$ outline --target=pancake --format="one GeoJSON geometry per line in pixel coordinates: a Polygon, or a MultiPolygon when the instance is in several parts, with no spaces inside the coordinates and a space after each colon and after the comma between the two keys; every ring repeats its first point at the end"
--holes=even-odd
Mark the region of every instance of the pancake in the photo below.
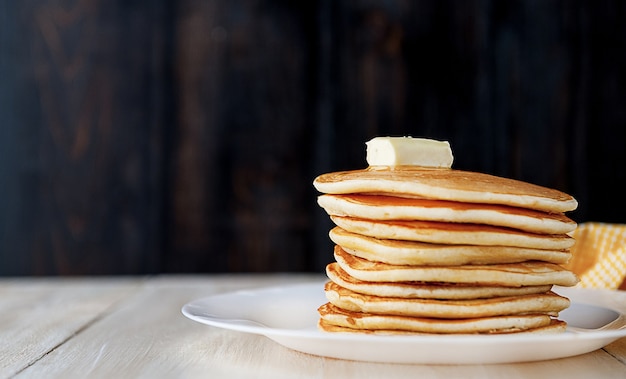
{"type": "Polygon", "coordinates": [[[370,167],[365,169],[322,174],[315,179],[313,184],[319,192],[334,194],[364,193],[379,194],[485,204],[500,204],[556,213],[576,210],[578,203],[572,196],[557,190],[540,186],[525,182],[481,173],[451,169],[436,169],[413,166],[401,167],[370,167]]]}
{"type": "Polygon", "coordinates": [[[385,221],[339,216],[330,216],[333,222],[338,226],[348,231],[355,233],[377,238],[415,241],[431,243],[463,245],[504,246],[553,250],[563,250],[568,249],[574,244],[575,240],[566,234],[539,234],[521,231],[508,228],[485,225],[471,224],[461,224],[446,222],[424,221],[385,221]]]}
{"type": "Polygon", "coordinates": [[[335,243],[351,254],[372,261],[377,261],[397,265],[452,265],[510,263],[515,263],[530,260],[539,260],[559,264],[567,263],[571,257],[571,253],[567,251],[522,248],[503,246],[450,245],[386,239],[380,239],[349,232],[339,227],[334,227],[329,233],[330,239],[335,243]]]}
{"type": "Polygon", "coordinates": [[[384,315],[347,311],[327,303],[318,309],[322,321],[330,325],[359,330],[388,330],[419,333],[429,333],[464,334],[487,333],[491,334],[519,332],[551,325],[552,318],[545,314],[523,315],[511,315],[463,319],[442,319],[389,315],[384,315]]]}
{"type": "Polygon", "coordinates": [[[413,220],[461,223],[482,224],[507,227],[542,234],[562,234],[570,232],[576,229],[577,224],[561,213],[550,213],[501,205],[453,202],[449,201],[396,197],[392,196],[353,194],[338,195],[326,194],[318,197],[318,203],[329,215],[344,216],[375,220],[413,220]]]}
{"type": "Polygon", "coordinates": [[[334,257],[339,266],[350,276],[363,281],[380,282],[404,282],[408,281],[458,283],[516,287],[523,286],[546,285],[550,284],[565,286],[572,286],[578,283],[578,279],[576,275],[560,266],[551,263],[536,261],[531,261],[509,264],[448,266],[424,266],[390,265],[385,263],[369,261],[349,254],[339,246],[335,246],[334,257]]]}
{"type": "Polygon", "coordinates": [[[395,282],[373,282],[363,281],[352,277],[343,270],[338,263],[334,262],[326,266],[326,272],[329,279],[340,286],[354,292],[381,297],[389,297],[435,299],[473,299],[545,293],[551,290],[552,285],[526,286],[517,287],[477,285],[453,283],[395,282]]]}
{"type": "Polygon", "coordinates": [[[341,287],[330,280],[324,287],[327,300],[335,306],[348,311],[387,315],[451,319],[460,319],[509,315],[545,314],[555,316],[570,305],[569,300],[552,292],[547,293],[485,299],[452,300],[417,299],[382,297],[360,294],[341,287]]]}
{"type": "MultiPolygon", "coordinates": [[[[322,318],[318,322],[318,327],[321,331],[336,333],[353,333],[379,335],[413,335],[411,334],[423,335],[428,333],[422,332],[417,332],[405,330],[373,329],[359,329],[352,327],[348,327],[331,324],[322,318]]],[[[520,331],[519,329],[490,331],[483,334],[491,334],[530,333],[553,334],[562,333],[566,331],[567,324],[564,321],[552,319],[550,324],[546,326],[528,329],[520,331]]],[[[470,334],[468,333],[456,333],[459,334],[470,334]]]]}
{"type": "Polygon", "coordinates": [[[317,177],[313,184],[321,194],[317,200],[336,225],[328,234],[335,244],[334,261],[326,266],[328,279],[324,289],[328,303],[319,307],[319,328],[323,331],[382,334],[489,334],[512,333],[556,333],[565,331],[566,323],[555,318],[571,304],[568,299],[550,291],[554,285],[573,286],[580,281],[574,273],[559,266],[568,262],[572,256],[569,250],[575,242],[571,235],[578,225],[563,213],[577,209],[578,203],[573,197],[560,191],[516,180],[481,173],[444,168],[432,168],[404,165],[404,158],[424,152],[421,147],[407,153],[395,139],[391,147],[381,145],[375,158],[366,169],[327,173],[317,177]],[[379,166],[378,158],[392,159],[396,166],[379,166]]]}

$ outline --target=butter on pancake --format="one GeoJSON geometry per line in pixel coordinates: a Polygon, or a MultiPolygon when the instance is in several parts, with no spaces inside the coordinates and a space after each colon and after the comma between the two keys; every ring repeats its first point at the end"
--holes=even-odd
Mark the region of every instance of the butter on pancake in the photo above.
{"type": "Polygon", "coordinates": [[[369,261],[349,254],[340,247],[335,245],[334,257],[339,266],[350,276],[363,281],[380,282],[405,282],[409,281],[459,283],[510,286],[510,287],[544,285],[551,284],[565,286],[572,286],[578,283],[579,279],[575,274],[555,264],[538,261],[531,261],[509,264],[477,265],[447,266],[422,266],[390,265],[385,263],[369,261]]]}
{"type": "Polygon", "coordinates": [[[449,142],[445,141],[438,141],[430,139],[406,137],[376,137],[366,143],[366,161],[371,166],[411,166],[418,165],[424,167],[451,168],[454,159],[449,142]]]}
{"type": "Polygon", "coordinates": [[[560,264],[568,262],[571,257],[570,251],[522,248],[507,246],[457,245],[426,243],[422,242],[374,238],[360,234],[349,232],[339,227],[335,227],[329,231],[330,239],[349,253],[364,259],[396,265],[462,265],[508,263],[513,263],[531,260],[537,260],[560,264]]]}
{"type": "Polygon", "coordinates": [[[480,224],[508,227],[541,234],[559,234],[568,233],[576,229],[577,224],[561,213],[550,213],[515,207],[493,204],[485,204],[467,203],[439,200],[408,198],[378,195],[348,194],[338,195],[326,194],[318,197],[318,203],[330,215],[355,217],[376,220],[414,220],[480,224]]]}
{"type": "Polygon", "coordinates": [[[326,303],[318,309],[322,321],[326,324],[350,329],[354,331],[360,330],[385,331],[399,331],[419,333],[430,333],[463,334],[484,333],[489,334],[519,332],[549,326],[553,319],[545,314],[519,315],[512,315],[458,319],[447,319],[405,316],[397,315],[385,315],[350,311],[336,307],[330,303],[326,303]]]}
{"type": "Polygon", "coordinates": [[[344,271],[338,263],[334,262],[327,265],[326,270],[327,275],[330,280],[342,287],[358,293],[383,297],[438,299],[474,299],[533,294],[549,292],[552,288],[551,284],[532,286],[521,286],[517,287],[480,285],[459,283],[448,283],[408,282],[383,282],[365,281],[354,278],[344,271]]]}
{"type": "Polygon", "coordinates": [[[569,299],[550,292],[517,296],[488,298],[487,299],[449,300],[380,297],[356,293],[340,286],[330,280],[325,285],[324,289],[327,300],[335,306],[348,311],[388,315],[452,319],[458,319],[524,314],[543,314],[554,316],[571,305],[569,299]]]}
{"type": "Polygon", "coordinates": [[[348,194],[352,193],[379,194],[485,204],[499,204],[556,213],[576,210],[578,203],[572,196],[557,190],[521,181],[475,172],[441,168],[427,168],[416,166],[378,167],[328,173],[317,176],[313,183],[318,192],[333,194],[348,194]]]}
{"type": "Polygon", "coordinates": [[[377,238],[426,242],[428,243],[495,246],[512,246],[526,248],[561,250],[569,249],[576,241],[567,234],[541,234],[526,232],[509,228],[475,224],[464,224],[445,222],[401,220],[372,220],[352,217],[338,216],[330,216],[333,222],[338,226],[351,232],[377,238]]]}

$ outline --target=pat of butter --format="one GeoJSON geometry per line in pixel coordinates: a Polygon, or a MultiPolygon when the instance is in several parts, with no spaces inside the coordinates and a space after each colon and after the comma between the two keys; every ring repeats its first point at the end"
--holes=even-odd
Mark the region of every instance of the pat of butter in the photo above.
{"type": "Polygon", "coordinates": [[[453,157],[450,145],[447,141],[438,141],[429,139],[406,137],[376,137],[366,143],[367,159],[368,166],[406,166],[406,165],[427,167],[444,168],[451,168],[453,161],[453,157]]]}

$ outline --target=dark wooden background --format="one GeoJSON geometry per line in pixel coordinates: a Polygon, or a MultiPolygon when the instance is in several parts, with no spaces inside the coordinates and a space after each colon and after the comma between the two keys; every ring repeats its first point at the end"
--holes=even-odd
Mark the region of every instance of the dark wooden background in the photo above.
{"type": "Polygon", "coordinates": [[[331,223],[317,206],[311,181],[322,172],[365,167],[365,141],[376,135],[411,135],[450,140],[455,153],[455,168],[487,172],[561,189],[577,197],[581,207],[571,215],[577,221],[626,222],[626,1],[443,1],[369,0],[353,1],[135,0],[0,0],[0,275],[144,274],[166,272],[225,272],[320,271],[333,257],[326,233],[331,223]]]}

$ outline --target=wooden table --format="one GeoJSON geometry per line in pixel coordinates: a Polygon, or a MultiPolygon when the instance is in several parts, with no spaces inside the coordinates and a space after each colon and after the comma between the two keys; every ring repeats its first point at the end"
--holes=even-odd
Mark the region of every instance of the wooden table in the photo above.
{"type": "MultiPolygon", "coordinates": [[[[497,365],[408,365],[355,362],[312,356],[287,349],[265,337],[215,328],[191,321],[181,314],[181,307],[189,301],[213,294],[240,289],[318,281],[323,277],[316,275],[270,275],[169,276],[120,278],[21,278],[0,280],[0,377],[21,378],[88,377],[117,378],[248,378],[372,378],[376,377],[451,378],[626,378],[626,338],[617,341],[603,349],[577,357],[540,362],[497,365]]],[[[616,305],[624,309],[626,305],[626,292],[621,291],[616,294],[616,305]]]]}

